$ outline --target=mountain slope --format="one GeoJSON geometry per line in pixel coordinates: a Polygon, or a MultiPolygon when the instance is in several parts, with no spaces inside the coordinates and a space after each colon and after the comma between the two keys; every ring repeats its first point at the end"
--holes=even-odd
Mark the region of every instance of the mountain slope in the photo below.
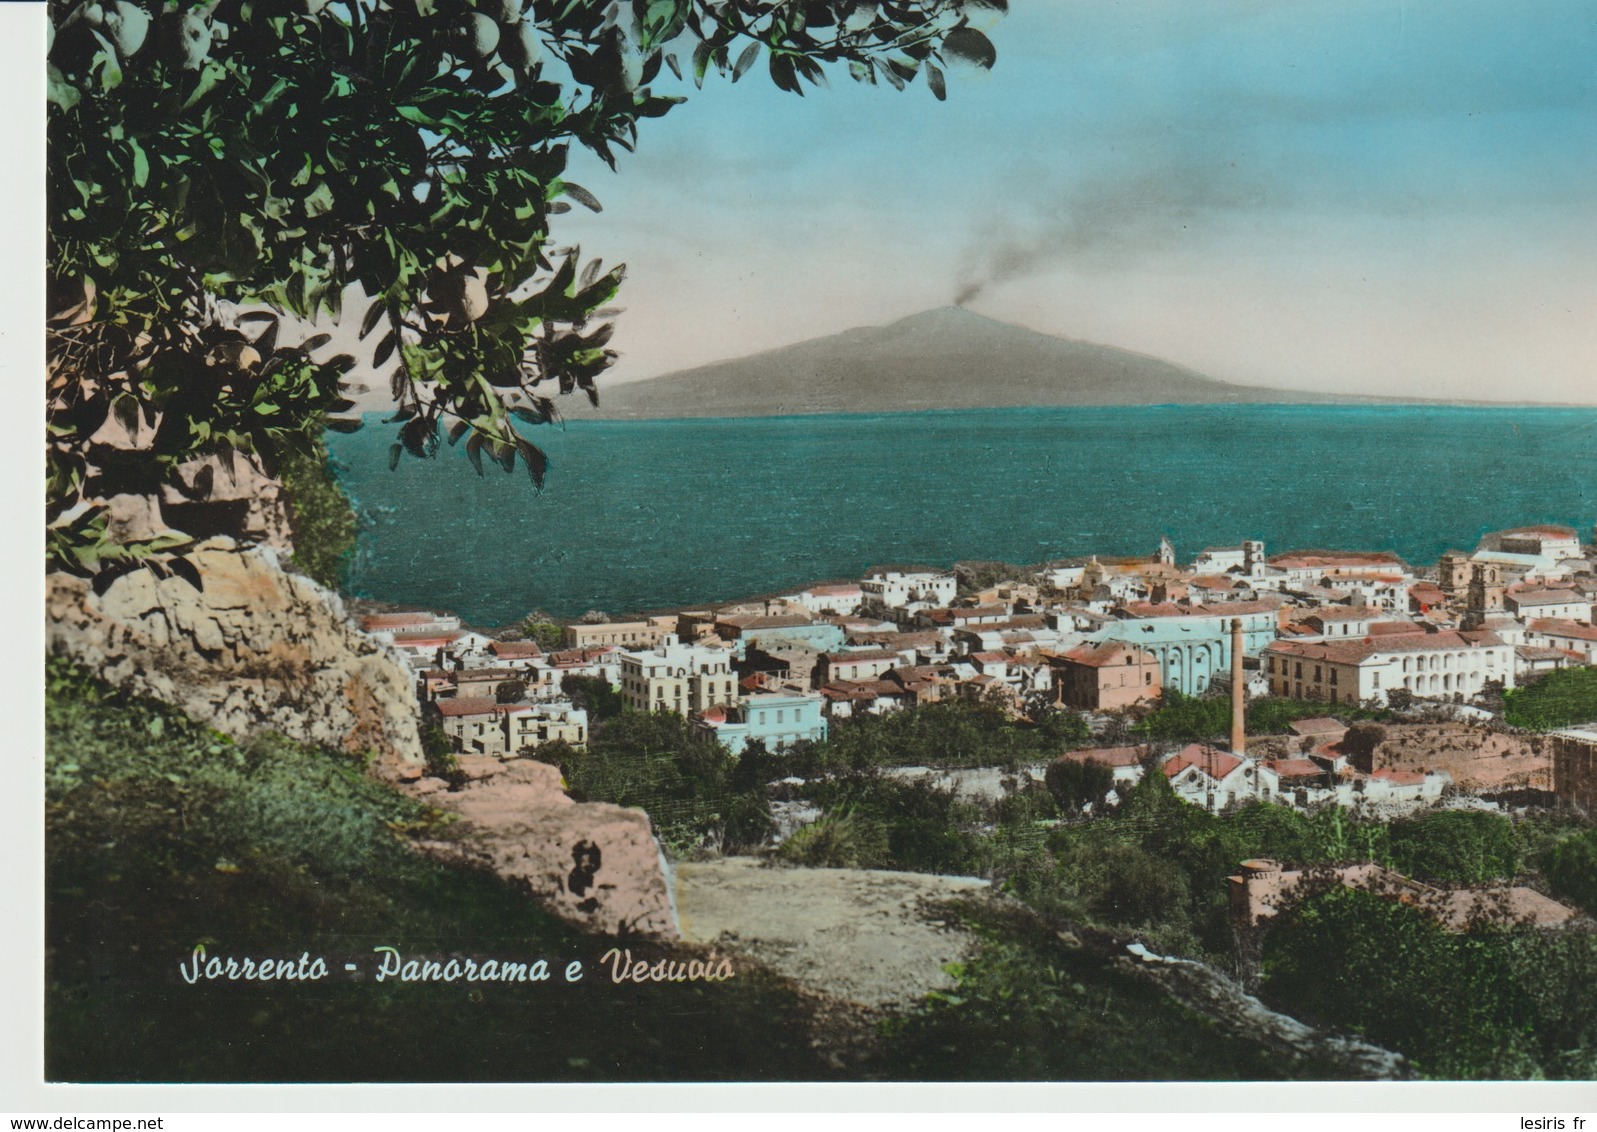
{"type": "Polygon", "coordinates": [[[993,320],[960,308],[945,307],[914,315],[885,326],[863,328],[604,390],[598,416],[615,418],[742,416],[960,408],[1237,402],[1323,402],[1344,399],[1219,382],[1162,360],[1126,350],[1055,337],[993,320]]]}

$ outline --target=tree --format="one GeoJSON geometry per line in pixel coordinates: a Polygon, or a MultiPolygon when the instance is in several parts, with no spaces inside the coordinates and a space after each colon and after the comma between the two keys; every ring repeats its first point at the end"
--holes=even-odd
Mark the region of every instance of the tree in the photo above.
{"type": "Polygon", "coordinates": [[[569,674],[562,679],[561,690],[570,697],[574,706],[586,710],[594,724],[620,716],[625,709],[624,700],[620,692],[611,685],[607,678],[569,674]]]}
{"type": "Polygon", "coordinates": [[[1590,915],[1597,916],[1597,829],[1589,829],[1571,835],[1557,842],[1546,851],[1541,862],[1542,869],[1554,894],[1577,904],[1590,915]]]}
{"type": "Polygon", "coordinates": [[[571,145],[585,146],[611,165],[635,143],[639,121],[665,114],[685,98],[658,90],[664,68],[701,84],[711,70],[737,81],[762,60],[774,84],[794,94],[825,80],[825,64],[845,64],[854,80],[902,88],[919,74],[940,99],[948,60],[990,67],[996,54],[977,23],[1003,12],[1006,0],[809,0],[580,0],[532,6],[521,0],[51,0],[47,424],[49,561],[86,577],[150,562],[199,581],[180,554],[191,538],[156,515],[163,495],[204,500],[239,463],[274,476],[284,452],[309,449],[323,424],[353,430],[349,355],[326,356],[328,338],[303,324],[338,318],[355,284],[368,303],[357,317],[374,366],[390,368],[397,434],[390,459],[435,456],[446,434],[482,474],[484,457],[541,485],[549,461],[516,427],[558,420],[553,394],[597,394],[596,380],[612,362],[610,303],[625,273],[551,240],[551,219],[575,204],[599,211],[594,195],[564,177],[571,145]]]}
{"type": "Polygon", "coordinates": [[[563,644],[563,628],[542,610],[537,610],[527,616],[519,627],[522,637],[537,644],[545,653],[559,650],[563,644]]]}
{"type": "Polygon", "coordinates": [[[1516,873],[1519,862],[1512,820],[1499,814],[1463,811],[1438,811],[1391,823],[1388,842],[1393,865],[1406,874],[1429,880],[1470,885],[1511,879],[1516,873]]]}
{"type": "Polygon", "coordinates": [[[526,695],[528,685],[524,679],[516,678],[501,682],[495,688],[495,701],[500,704],[515,704],[521,702],[526,695]]]}
{"type": "Polygon", "coordinates": [[[1087,804],[1093,805],[1095,812],[1113,786],[1113,771],[1108,765],[1095,761],[1078,761],[1072,760],[1054,760],[1046,769],[1044,779],[1046,787],[1061,811],[1078,815],[1087,804]]]}
{"type": "Polygon", "coordinates": [[[1371,893],[1337,887],[1299,902],[1279,915],[1265,939],[1263,996],[1267,1002],[1309,1022],[1349,1030],[1407,1055],[1425,1076],[1441,1078],[1526,1076],[1536,1068],[1534,1043],[1539,1029],[1553,1030],[1506,960],[1519,948],[1539,949],[1534,933],[1487,932],[1452,936],[1421,911],[1371,893]]]}
{"type": "Polygon", "coordinates": [[[1350,727],[1339,742],[1339,747],[1354,767],[1367,773],[1373,771],[1374,753],[1386,737],[1385,729],[1377,725],[1359,723],[1350,727]]]}

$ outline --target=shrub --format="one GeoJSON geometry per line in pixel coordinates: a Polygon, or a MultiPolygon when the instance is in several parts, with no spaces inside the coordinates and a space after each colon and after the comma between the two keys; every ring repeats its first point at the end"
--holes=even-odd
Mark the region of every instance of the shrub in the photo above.
{"type": "Polygon", "coordinates": [[[779,858],[792,864],[822,868],[875,868],[887,866],[890,858],[887,833],[884,823],[849,810],[824,815],[816,821],[798,830],[783,842],[778,851],[779,858]]]}
{"type": "Polygon", "coordinates": [[[1517,872],[1517,844],[1511,820],[1496,814],[1461,811],[1438,811],[1394,822],[1387,828],[1391,865],[1407,875],[1447,883],[1471,885],[1509,879],[1517,872]]]}
{"type": "Polygon", "coordinates": [[[1595,1032],[1590,1005],[1570,1006],[1566,1001],[1597,963],[1597,938],[1584,931],[1554,938],[1527,931],[1450,934],[1415,908],[1362,891],[1338,887],[1300,902],[1280,915],[1263,942],[1263,995],[1269,1003],[1311,1023],[1346,1029],[1406,1055],[1425,1076],[1435,1078],[1499,1078],[1564,1074],[1590,1066],[1595,1032]]]}
{"type": "Polygon", "coordinates": [[[627,712],[592,727],[587,751],[561,765],[573,797],[580,801],[604,801],[647,809],[661,839],[672,853],[683,854],[707,847],[730,852],[760,845],[769,835],[773,826],[763,786],[735,783],[737,758],[678,714],[661,712],[639,713],[627,712]]]}
{"type": "Polygon", "coordinates": [[[1085,806],[1091,804],[1095,811],[1099,810],[1105,798],[1113,787],[1113,770],[1105,764],[1091,760],[1083,762],[1072,759],[1055,761],[1048,766],[1045,775],[1045,787],[1061,811],[1079,815],[1085,806]]]}
{"type": "Polygon", "coordinates": [[[329,468],[330,459],[320,435],[318,427],[307,431],[304,452],[296,447],[286,447],[280,456],[276,471],[287,497],[293,548],[291,563],[314,580],[331,589],[340,589],[345,568],[355,550],[358,526],[351,501],[329,468]]]}
{"type": "Polygon", "coordinates": [[[1574,902],[1590,915],[1597,916],[1597,829],[1588,829],[1557,841],[1541,857],[1541,868],[1554,895],[1574,902]]]}

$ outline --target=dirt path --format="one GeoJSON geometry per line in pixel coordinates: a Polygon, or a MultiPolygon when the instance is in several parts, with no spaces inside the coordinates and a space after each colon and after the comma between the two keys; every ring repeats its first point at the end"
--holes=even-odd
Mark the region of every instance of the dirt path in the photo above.
{"type": "Polygon", "coordinates": [[[930,991],[953,987],[955,980],[943,968],[969,954],[974,938],[945,924],[927,905],[956,895],[987,890],[987,881],[882,871],[769,867],[754,858],[729,858],[707,862],[679,864],[676,869],[676,903],[684,940],[719,945],[751,956],[810,991],[880,1011],[907,1006],[930,991]]]}

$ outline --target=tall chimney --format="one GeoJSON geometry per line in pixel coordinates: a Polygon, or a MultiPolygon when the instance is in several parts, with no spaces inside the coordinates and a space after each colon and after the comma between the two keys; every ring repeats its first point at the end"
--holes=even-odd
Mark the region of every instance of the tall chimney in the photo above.
{"type": "Polygon", "coordinates": [[[1241,618],[1233,618],[1230,623],[1231,639],[1231,690],[1232,710],[1231,733],[1231,752],[1239,756],[1245,755],[1245,691],[1243,670],[1244,638],[1241,618]]]}

